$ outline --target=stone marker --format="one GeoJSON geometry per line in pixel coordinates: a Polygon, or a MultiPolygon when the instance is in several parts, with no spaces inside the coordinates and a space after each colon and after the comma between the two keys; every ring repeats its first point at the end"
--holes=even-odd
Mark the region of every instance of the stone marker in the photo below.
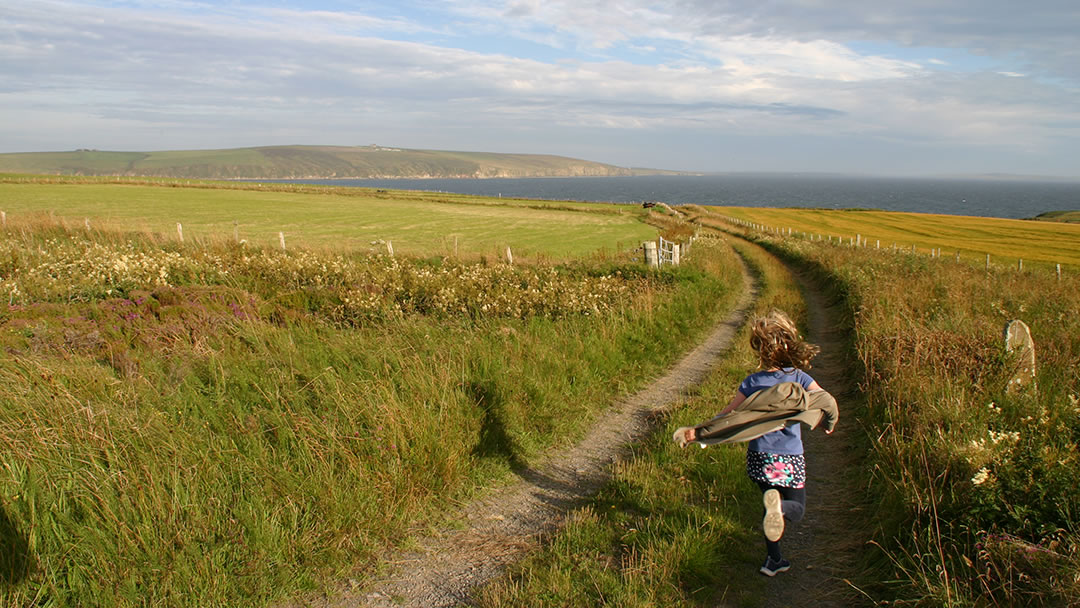
{"type": "Polygon", "coordinates": [[[1013,377],[1008,381],[1007,392],[1013,392],[1021,388],[1031,386],[1034,390],[1036,373],[1034,344],[1028,327],[1023,321],[1013,319],[1005,328],[1005,347],[1007,353],[1016,353],[1018,357],[1014,368],[1013,377]]]}

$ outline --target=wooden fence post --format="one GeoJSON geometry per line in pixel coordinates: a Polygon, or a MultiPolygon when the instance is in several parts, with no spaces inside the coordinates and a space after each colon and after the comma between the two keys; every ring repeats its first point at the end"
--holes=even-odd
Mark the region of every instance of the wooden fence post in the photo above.
{"type": "Polygon", "coordinates": [[[1057,280],[1060,281],[1061,279],[1061,265],[1059,262],[1057,265],[1056,263],[1056,268],[1057,280]]]}
{"type": "Polygon", "coordinates": [[[90,221],[88,218],[84,218],[84,225],[87,232],[91,232],[91,226],[90,221]]]}
{"type": "Polygon", "coordinates": [[[240,239],[239,238],[238,225],[238,221],[234,219],[234,242],[238,244],[239,244],[240,239]]]}
{"type": "Polygon", "coordinates": [[[286,250],[286,245],[285,236],[283,232],[284,231],[279,231],[279,242],[281,250],[284,251],[286,250]]]}
{"type": "Polygon", "coordinates": [[[655,241],[647,241],[643,243],[645,264],[650,267],[658,267],[659,263],[657,248],[657,245],[655,241]]]}
{"type": "Polygon", "coordinates": [[[179,241],[182,242],[184,241],[182,226],[182,224],[178,222],[176,225],[179,241]]]}
{"type": "Polygon", "coordinates": [[[389,256],[394,257],[394,249],[393,251],[392,241],[387,240],[387,248],[389,256]]]}
{"type": "Polygon", "coordinates": [[[0,211],[0,223],[2,223],[2,226],[6,228],[6,211],[0,211]]]}
{"type": "Polygon", "coordinates": [[[1023,262],[1021,257],[1019,260],[1018,258],[1018,271],[1023,271],[1023,262]]]}
{"type": "Polygon", "coordinates": [[[513,265],[513,255],[510,247],[508,245],[506,248],[506,256],[508,263],[508,264],[513,265]]]}

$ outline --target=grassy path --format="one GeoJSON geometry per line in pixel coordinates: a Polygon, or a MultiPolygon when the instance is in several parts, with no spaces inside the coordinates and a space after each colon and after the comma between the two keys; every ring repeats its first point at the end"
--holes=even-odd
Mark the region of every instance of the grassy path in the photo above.
{"type": "Polygon", "coordinates": [[[340,607],[350,606],[425,607],[453,606],[468,600],[473,589],[499,576],[506,566],[521,559],[529,551],[536,548],[539,538],[558,529],[569,513],[593,495],[611,476],[611,464],[627,454],[628,446],[641,440],[655,425],[653,420],[658,411],[682,398],[708,376],[716,360],[727,350],[754,302],[757,293],[749,274],[744,268],[744,288],[735,308],[707,339],[650,386],[622,402],[594,425],[587,437],[576,446],[553,456],[543,467],[521,471],[516,482],[462,508],[456,519],[460,527],[440,530],[418,541],[418,547],[386,557],[391,570],[381,579],[364,588],[348,583],[341,584],[334,596],[308,597],[281,604],[282,608],[297,606],[340,607]]]}

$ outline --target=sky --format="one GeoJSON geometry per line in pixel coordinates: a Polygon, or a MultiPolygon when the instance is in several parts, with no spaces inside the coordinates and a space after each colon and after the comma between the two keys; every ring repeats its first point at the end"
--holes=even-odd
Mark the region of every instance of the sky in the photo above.
{"type": "Polygon", "coordinates": [[[230,148],[269,145],[378,145],[407,148],[554,154],[634,167],[726,172],[759,171],[902,175],[1023,174],[1080,178],[1080,3],[1075,0],[888,0],[460,0],[387,2],[342,0],[0,0],[0,153],[84,149],[135,151],[230,148]]]}

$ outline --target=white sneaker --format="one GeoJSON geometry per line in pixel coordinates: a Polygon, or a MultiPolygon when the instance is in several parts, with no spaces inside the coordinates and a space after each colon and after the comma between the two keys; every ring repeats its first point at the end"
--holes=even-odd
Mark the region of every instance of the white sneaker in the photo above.
{"type": "Polygon", "coordinates": [[[764,506],[766,511],[763,521],[763,528],[765,536],[769,541],[776,542],[782,537],[784,530],[784,519],[782,509],[781,494],[775,489],[769,489],[764,493],[763,498],[764,506]]]}

